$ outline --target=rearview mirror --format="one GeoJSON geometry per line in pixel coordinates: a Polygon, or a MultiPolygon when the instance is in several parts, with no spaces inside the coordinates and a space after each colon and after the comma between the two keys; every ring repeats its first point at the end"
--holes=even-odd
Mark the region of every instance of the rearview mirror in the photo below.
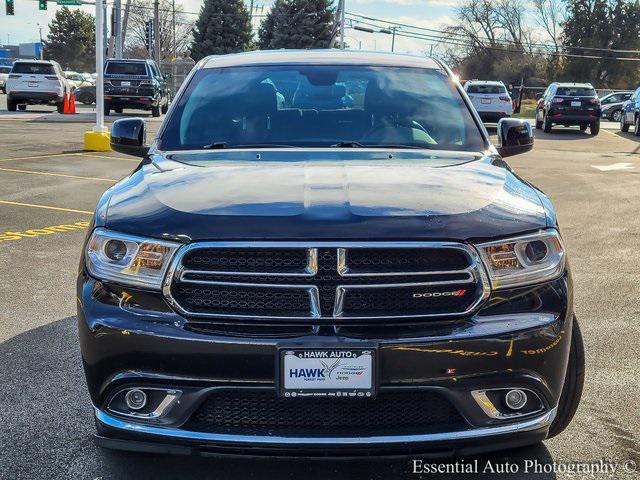
{"type": "Polygon", "coordinates": [[[497,150],[503,158],[527,152],[533,148],[534,141],[533,130],[531,125],[528,121],[524,120],[509,118],[499,120],[497,128],[498,144],[497,150]]]}
{"type": "Polygon", "coordinates": [[[126,154],[140,157],[144,157],[150,148],[146,144],[146,127],[143,118],[128,118],[126,119],[120,119],[115,121],[112,126],[110,138],[110,143],[112,150],[126,154]]]}

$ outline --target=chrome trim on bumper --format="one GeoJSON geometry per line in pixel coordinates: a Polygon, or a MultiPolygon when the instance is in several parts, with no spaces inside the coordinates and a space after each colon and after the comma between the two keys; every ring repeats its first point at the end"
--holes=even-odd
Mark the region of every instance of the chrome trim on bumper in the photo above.
{"type": "Polygon", "coordinates": [[[150,435],[165,439],[177,439],[206,442],[225,443],[231,446],[254,446],[258,445],[285,446],[298,446],[305,445],[318,446],[343,445],[364,446],[415,443],[421,443],[455,441],[484,438],[533,431],[549,427],[556,416],[557,408],[553,408],[541,416],[525,421],[492,427],[484,427],[451,432],[446,432],[417,435],[350,437],[295,437],[221,434],[187,431],[176,428],[158,427],[133,423],[113,417],[96,408],[95,413],[97,419],[108,427],[134,433],[150,435]]]}

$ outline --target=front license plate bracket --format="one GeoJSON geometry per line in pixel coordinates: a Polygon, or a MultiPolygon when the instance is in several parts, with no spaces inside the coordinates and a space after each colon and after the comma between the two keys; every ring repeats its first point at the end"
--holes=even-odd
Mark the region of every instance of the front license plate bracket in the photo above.
{"type": "Polygon", "coordinates": [[[277,391],[279,396],[287,398],[323,397],[330,398],[369,398],[376,395],[378,382],[377,350],[375,345],[363,346],[353,347],[349,346],[331,347],[316,346],[312,347],[279,346],[276,359],[277,383],[277,391]]]}

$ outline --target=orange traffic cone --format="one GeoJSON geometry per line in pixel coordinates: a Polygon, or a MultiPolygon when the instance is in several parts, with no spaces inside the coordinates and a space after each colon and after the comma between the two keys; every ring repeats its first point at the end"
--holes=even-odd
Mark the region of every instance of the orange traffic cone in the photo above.
{"type": "Polygon", "coordinates": [[[69,114],[69,97],[67,93],[65,91],[63,102],[63,114],[69,114]]]}
{"type": "Polygon", "coordinates": [[[69,103],[69,113],[74,114],[76,113],[75,100],[75,93],[76,92],[72,91],[70,96],[69,103]]]}

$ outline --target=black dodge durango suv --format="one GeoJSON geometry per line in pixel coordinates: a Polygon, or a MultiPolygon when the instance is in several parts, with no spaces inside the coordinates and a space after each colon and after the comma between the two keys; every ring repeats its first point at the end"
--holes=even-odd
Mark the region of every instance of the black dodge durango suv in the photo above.
{"type": "Polygon", "coordinates": [[[462,454],[536,443],[560,433],[570,423],[580,400],[584,375],[584,350],[573,306],[572,280],[554,210],[546,195],[516,175],[503,158],[532,149],[532,127],[525,121],[504,118],[498,125],[498,143],[494,147],[470,101],[449,70],[436,60],[404,55],[319,50],[258,52],[205,58],[191,71],[156,137],[147,147],[143,119],[120,119],[113,124],[111,138],[113,150],[143,157],[137,169],[101,196],[84,248],[77,283],[79,333],[83,362],[97,424],[97,442],[106,447],[151,452],[347,456],[413,453],[462,454]]]}

